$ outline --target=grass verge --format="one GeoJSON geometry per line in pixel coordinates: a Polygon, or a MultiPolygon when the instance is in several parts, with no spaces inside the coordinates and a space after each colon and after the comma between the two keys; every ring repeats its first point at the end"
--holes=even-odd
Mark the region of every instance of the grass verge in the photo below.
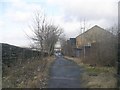
{"type": "Polygon", "coordinates": [[[52,62],[54,61],[54,57],[47,57],[42,60],[36,59],[31,59],[27,60],[23,63],[21,64],[17,64],[14,66],[9,67],[5,66],[4,67],[4,72],[2,78],[2,87],[5,88],[45,88],[47,84],[49,70],[50,67],[52,62]]]}
{"type": "Polygon", "coordinates": [[[116,73],[116,71],[115,67],[96,67],[98,66],[94,67],[87,64],[83,64],[81,60],[78,58],[65,57],[67,56],[64,57],[67,58],[69,60],[71,60],[75,62],[79,65],[83,67],[81,68],[84,68],[84,71],[81,76],[83,76],[79,79],[82,80],[82,87],[85,88],[116,88],[117,86],[117,80],[114,74],[116,73]]]}

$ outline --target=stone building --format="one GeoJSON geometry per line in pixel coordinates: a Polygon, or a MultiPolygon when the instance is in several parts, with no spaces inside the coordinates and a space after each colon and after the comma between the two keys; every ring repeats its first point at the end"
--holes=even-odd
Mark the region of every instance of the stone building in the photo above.
{"type": "Polygon", "coordinates": [[[63,50],[65,51],[63,51],[65,55],[74,57],[75,55],[76,42],[76,38],[69,38],[71,39],[67,40],[66,44],[63,50]]]}
{"type": "Polygon", "coordinates": [[[115,65],[116,62],[115,62],[117,55],[117,37],[108,31],[96,25],[95,26],[85,32],[81,34],[76,37],[76,50],[80,50],[78,51],[80,52],[76,51],[80,58],[86,63],[92,64],[105,65],[115,65]]]}

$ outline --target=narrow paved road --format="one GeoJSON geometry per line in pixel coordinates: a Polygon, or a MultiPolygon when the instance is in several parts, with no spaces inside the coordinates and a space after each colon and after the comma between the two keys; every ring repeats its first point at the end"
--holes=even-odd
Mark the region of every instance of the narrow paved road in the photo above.
{"type": "Polygon", "coordinates": [[[50,78],[48,82],[48,88],[80,88],[80,82],[81,84],[80,79],[80,75],[82,72],[82,68],[81,68],[75,63],[71,61],[65,59],[61,57],[58,58],[57,57],[53,65],[50,70],[50,78]]]}

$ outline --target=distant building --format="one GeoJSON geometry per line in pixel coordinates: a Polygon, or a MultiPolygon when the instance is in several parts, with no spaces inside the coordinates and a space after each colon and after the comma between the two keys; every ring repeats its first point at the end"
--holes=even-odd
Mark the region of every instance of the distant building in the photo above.
{"type": "Polygon", "coordinates": [[[76,47],[76,38],[70,38],[69,42],[72,47],[76,47]]]}
{"type": "Polygon", "coordinates": [[[117,46],[117,37],[108,31],[107,31],[104,29],[96,25],[95,26],[85,32],[81,34],[76,37],[76,41],[77,57],[79,54],[79,58],[80,56],[84,62],[94,64],[92,63],[97,64],[105,64],[105,65],[109,64],[113,65],[111,64],[115,64],[116,57],[117,53],[116,55],[117,50],[116,52],[117,46]]]}
{"type": "Polygon", "coordinates": [[[61,50],[61,44],[59,40],[55,45],[54,48],[54,52],[57,53],[59,52],[60,54],[61,50]]]}
{"type": "Polygon", "coordinates": [[[66,50],[65,53],[66,55],[74,57],[75,55],[76,42],[76,38],[69,38],[71,39],[67,40],[67,44],[65,50],[66,50]]]}
{"type": "Polygon", "coordinates": [[[68,40],[67,40],[64,50],[65,55],[71,56],[74,57],[78,57],[82,60],[83,60],[84,63],[100,65],[113,65],[111,66],[115,65],[117,57],[117,36],[114,35],[108,31],[96,25],[95,26],[91,28],[83,33],[79,35],[75,38],[71,38],[68,40]]]}
{"type": "Polygon", "coordinates": [[[112,39],[110,41],[113,39],[115,39],[115,36],[111,33],[100,27],[96,25],[95,26],[85,32],[81,34],[76,37],[76,47],[79,48],[80,48],[80,47],[85,45],[86,46],[91,46],[92,43],[97,43],[100,42],[98,43],[108,42],[109,44],[109,39],[112,39]]]}

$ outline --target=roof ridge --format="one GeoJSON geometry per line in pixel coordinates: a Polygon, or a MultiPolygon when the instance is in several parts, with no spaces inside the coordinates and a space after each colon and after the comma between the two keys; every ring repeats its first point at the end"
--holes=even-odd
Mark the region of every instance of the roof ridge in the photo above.
{"type": "Polygon", "coordinates": [[[95,25],[86,31],[78,35],[76,38],[79,36],[80,36],[87,32],[93,28],[97,27],[103,29],[104,30],[106,30],[97,25],[95,25]]]}

